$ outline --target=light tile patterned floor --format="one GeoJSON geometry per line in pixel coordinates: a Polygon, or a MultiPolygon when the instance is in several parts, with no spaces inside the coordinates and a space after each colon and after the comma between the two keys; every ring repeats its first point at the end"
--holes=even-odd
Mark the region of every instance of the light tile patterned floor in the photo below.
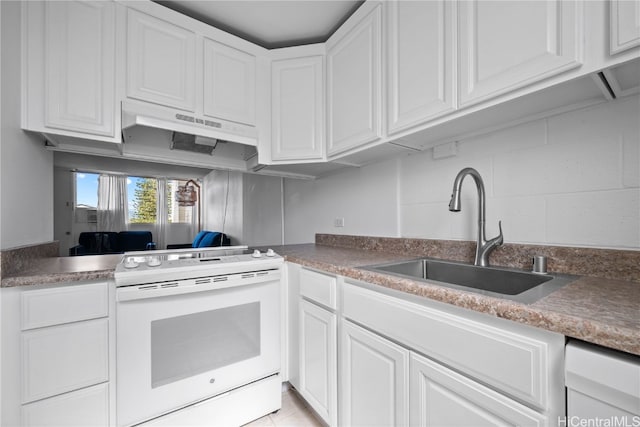
{"type": "Polygon", "coordinates": [[[324,424],[316,418],[312,411],[308,408],[303,400],[293,390],[288,390],[282,393],[282,407],[277,413],[268,415],[245,425],[245,427],[311,427],[324,427],[324,424]]]}

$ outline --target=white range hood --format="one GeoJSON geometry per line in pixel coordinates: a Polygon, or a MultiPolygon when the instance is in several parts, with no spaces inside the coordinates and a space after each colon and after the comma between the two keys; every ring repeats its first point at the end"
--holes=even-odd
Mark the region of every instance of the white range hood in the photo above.
{"type": "Polygon", "coordinates": [[[247,160],[257,157],[257,130],[251,126],[207,118],[191,113],[131,100],[127,100],[122,102],[122,157],[191,166],[247,171],[247,160]]]}

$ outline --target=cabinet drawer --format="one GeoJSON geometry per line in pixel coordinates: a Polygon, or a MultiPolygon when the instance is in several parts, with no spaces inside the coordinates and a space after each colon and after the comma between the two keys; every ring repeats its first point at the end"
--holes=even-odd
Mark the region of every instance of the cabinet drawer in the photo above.
{"type": "Polygon", "coordinates": [[[335,309],[337,308],[336,288],[336,278],[333,276],[320,273],[303,268],[300,272],[300,294],[305,297],[311,300],[330,308],[335,309]]]}
{"type": "Polygon", "coordinates": [[[21,328],[25,330],[103,317],[108,316],[108,282],[95,283],[67,286],[26,291],[21,294],[21,328]]]}
{"type": "Polygon", "coordinates": [[[48,426],[109,426],[109,388],[106,383],[91,387],[25,405],[22,408],[22,425],[26,427],[35,426],[41,427],[48,426]]]}
{"type": "Polygon", "coordinates": [[[561,382],[556,383],[554,378],[562,378],[564,336],[490,317],[426,300],[424,305],[391,296],[345,282],[343,294],[343,310],[345,316],[463,373],[479,381],[522,401],[527,402],[543,410],[563,402],[564,388],[561,382]]]}
{"type": "Polygon", "coordinates": [[[108,318],[94,320],[40,329],[22,333],[22,404],[64,393],[108,381],[108,318]]]}

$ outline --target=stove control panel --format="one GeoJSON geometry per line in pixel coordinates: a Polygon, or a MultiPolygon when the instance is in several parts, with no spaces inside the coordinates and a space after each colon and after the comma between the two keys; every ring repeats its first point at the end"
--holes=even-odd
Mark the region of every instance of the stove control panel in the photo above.
{"type": "Polygon", "coordinates": [[[235,253],[220,251],[179,252],[157,251],[148,251],[124,254],[122,261],[116,267],[114,276],[118,287],[139,283],[149,283],[164,280],[170,280],[197,277],[202,275],[229,274],[260,269],[279,268],[284,260],[271,249],[264,252],[258,250],[248,251],[239,251],[235,253]]]}

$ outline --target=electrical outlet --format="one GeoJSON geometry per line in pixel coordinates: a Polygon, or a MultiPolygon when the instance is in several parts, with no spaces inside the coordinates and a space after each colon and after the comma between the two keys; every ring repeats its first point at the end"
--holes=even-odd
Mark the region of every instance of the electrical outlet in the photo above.
{"type": "Polygon", "coordinates": [[[442,159],[450,157],[454,157],[457,156],[457,143],[458,142],[455,141],[433,147],[432,156],[434,160],[442,159]]]}
{"type": "Polygon", "coordinates": [[[344,218],[335,218],[334,221],[334,227],[344,227],[344,218]]]}

